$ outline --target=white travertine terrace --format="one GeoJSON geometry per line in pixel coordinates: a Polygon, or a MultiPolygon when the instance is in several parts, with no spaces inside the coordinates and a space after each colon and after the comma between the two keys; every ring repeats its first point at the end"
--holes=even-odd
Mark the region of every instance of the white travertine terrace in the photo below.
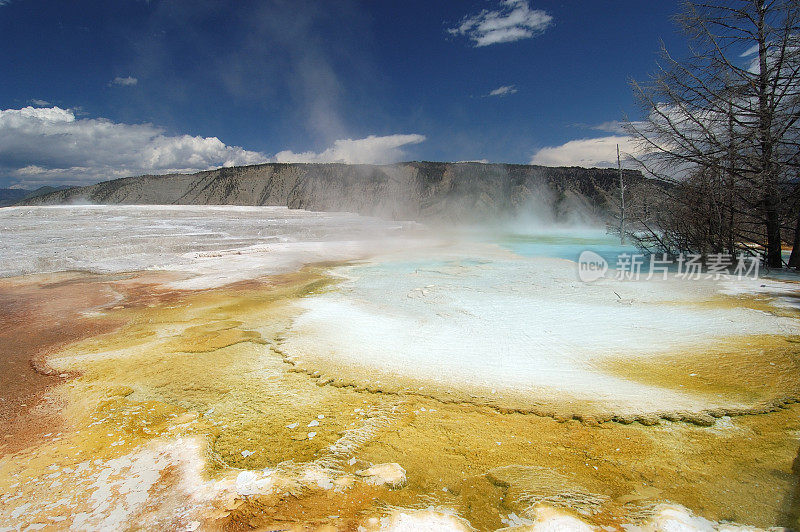
{"type": "Polygon", "coordinates": [[[443,258],[423,254],[415,259],[393,259],[335,269],[345,280],[337,291],[306,298],[300,303],[305,312],[296,320],[280,350],[300,365],[347,383],[341,369],[348,368],[354,384],[385,389],[422,387],[430,393],[467,389],[475,395],[499,405],[526,403],[543,405],[573,401],[590,402],[616,414],[632,414],[705,409],[729,405],[675,390],[639,383],[603,372],[599,364],[607,357],[652,357],[678,351],[700,350],[726,338],[743,335],[797,334],[800,330],[796,320],[746,308],[692,306],[729,290],[730,283],[682,279],[626,281],[607,279],[590,284],[579,282],[574,262],[559,259],[486,257],[478,253],[443,258]],[[501,397],[514,395],[511,404],[501,397]]]}
{"type": "Polygon", "coordinates": [[[68,270],[114,273],[143,270],[167,270],[189,274],[191,278],[175,283],[175,288],[194,289],[208,288],[266,275],[291,271],[311,262],[356,259],[389,245],[401,245],[407,232],[414,232],[417,224],[384,221],[348,213],[322,213],[276,207],[153,205],[74,205],[50,207],[11,207],[0,210],[0,277],[68,270]]]}

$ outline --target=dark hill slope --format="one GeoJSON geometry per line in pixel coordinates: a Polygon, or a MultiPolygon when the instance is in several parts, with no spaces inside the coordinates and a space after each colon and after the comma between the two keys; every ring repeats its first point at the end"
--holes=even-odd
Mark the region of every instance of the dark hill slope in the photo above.
{"type": "MultiPolygon", "coordinates": [[[[308,164],[271,164],[225,168],[190,174],[130,177],[52,193],[25,201],[35,205],[75,203],[126,204],[271,205],[322,211],[346,211],[399,219],[441,219],[465,221],[502,217],[529,210],[548,211],[557,219],[567,219],[577,212],[599,218],[609,213],[611,200],[618,192],[618,175],[614,169],[559,168],[523,165],[465,163],[410,162],[388,165],[308,164]]],[[[625,171],[628,182],[642,180],[640,173],[625,171]]]]}

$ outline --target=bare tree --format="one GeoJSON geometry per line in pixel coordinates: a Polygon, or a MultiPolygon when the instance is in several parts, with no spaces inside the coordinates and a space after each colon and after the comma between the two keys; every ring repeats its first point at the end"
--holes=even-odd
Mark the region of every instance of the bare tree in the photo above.
{"type": "Polygon", "coordinates": [[[687,218],[670,229],[678,233],[669,238],[679,251],[701,252],[724,250],[763,248],[767,266],[781,267],[782,233],[788,215],[794,221],[798,214],[787,210],[796,208],[798,157],[800,142],[800,0],[732,0],[713,3],[686,2],[677,20],[691,42],[690,53],[687,59],[676,59],[662,46],[662,59],[657,72],[647,83],[631,82],[646,119],[626,124],[629,132],[639,144],[635,159],[646,173],[674,186],[669,190],[677,212],[691,205],[687,218]]]}

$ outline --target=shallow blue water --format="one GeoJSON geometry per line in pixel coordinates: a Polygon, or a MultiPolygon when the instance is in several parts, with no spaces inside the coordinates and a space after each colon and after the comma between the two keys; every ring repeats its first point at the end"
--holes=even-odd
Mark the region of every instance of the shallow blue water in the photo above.
{"type": "Polygon", "coordinates": [[[617,262],[617,257],[623,253],[635,254],[640,252],[633,246],[620,244],[618,237],[607,234],[601,230],[566,230],[562,231],[535,232],[526,234],[520,233],[509,233],[500,236],[496,243],[520,255],[530,257],[550,257],[577,261],[581,252],[588,250],[595,252],[604,258],[612,269],[617,262]]]}
{"type": "MultiPolygon", "coordinates": [[[[516,232],[503,234],[494,242],[520,255],[530,257],[551,257],[576,261],[583,250],[591,250],[603,257],[611,269],[616,268],[618,257],[623,253],[635,255],[643,252],[634,246],[620,244],[618,237],[608,234],[602,230],[587,229],[565,230],[548,231],[524,233],[516,232]]],[[[786,269],[767,269],[763,267],[759,269],[759,276],[767,278],[796,281],[800,280],[800,273],[786,269]]],[[[669,265],[669,270],[674,271],[679,267],[676,261],[669,265]]],[[[784,251],[784,261],[788,262],[790,252],[784,251]]]]}

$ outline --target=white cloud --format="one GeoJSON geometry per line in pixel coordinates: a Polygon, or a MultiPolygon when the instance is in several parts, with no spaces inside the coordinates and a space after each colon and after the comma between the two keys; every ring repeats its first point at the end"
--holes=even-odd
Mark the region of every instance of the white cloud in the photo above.
{"type": "Polygon", "coordinates": [[[371,164],[382,164],[400,161],[406,156],[401,147],[420,143],[426,140],[425,136],[417,134],[397,134],[385,136],[376,136],[372,135],[362,139],[343,139],[335,141],[333,146],[319,153],[313,152],[296,153],[288,150],[277,153],[274,158],[276,162],[310,162],[314,163],[333,162],[371,164]]]}
{"type": "Polygon", "coordinates": [[[450,34],[464,36],[471,40],[476,47],[480,47],[498,43],[509,42],[530,38],[542,34],[552,23],[552,16],[542,10],[531,9],[528,0],[501,0],[497,10],[484,10],[477,14],[465,17],[458,26],[447,30],[450,34]]]}
{"type": "MultiPolygon", "coordinates": [[[[609,133],[621,135],[627,135],[628,133],[626,127],[628,123],[627,121],[612,120],[596,124],[578,123],[572,124],[572,127],[577,127],[577,128],[594,130],[609,133]]],[[[637,121],[632,121],[631,124],[635,127],[642,127],[645,122],[637,121]]]]}
{"type": "Polygon", "coordinates": [[[185,135],[169,136],[162,129],[150,124],[133,124],[115,123],[106,119],[77,119],[73,111],[57,107],[45,108],[26,107],[22,109],[0,110],[0,175],[6,175],[30,186],[53,183],[70,184],[83,184],[132,175],[198,171],[215,167],[260,163],[269,159],[264,154],[225,144],[217,138],[185,135]]]}
{"type": "Polygon", "coordinates": [[[637,154],[638,150],[632,138],[627,136],[614,135],[598,138],[573,140],[558,146],[546,147],[539,150],[531,157],[530,164],[549,166],[613,167],[617,166],[616,147],[618,143],[624,159],[624,153],[637,154]]]}
{"type": "Polygon", "coordinates": [[[48,107],[52,105],[51,103],[45,100],[39,99],[33,99],[29,102],[39,107],[48,107]]]}
{"type": "MultiPolygon", "coordinates": [[[[796,55],[799,47],[797,37],[793,35],[793,39],[787,44],[787,49],[782,52],[780,42],[766,42],[766,56],[767,62],[770,67],[774,67],[780,60],[782,53],[784,53],[788,56],[796,55]]],[[[755,44],[740,54],[740,58],[749,58],[748,71],[757,75],[760,71],[760,44],[755,44]]],[[[791,77],[791,75],[788,71],[786,76],[791,77]]],[[[786,62],[792,64],[791,60],[786,62]]],[[[785,67],[789,69],[794,67],[785,67]]]]}
{"type": "Polygon", "coordinates": [[[754,54],[759,51],[759,44],[755,44],[750,47],[742,53],[740,55],[742,58],[750,56],[754,54]]]}
{"type": "Polygon", "coordinates": [[[502,86],[495,89],[489,92],[487,96],[500,96],[500,97],[509,95],[517,93],[518,89],[513,85],[509,85],[507,86],[502,86]]]}
{"type": "Polygon", "coordinates": [[[337,140],[333,146],[319,153],[282,151],[271,157],[263,153],[226,145],[219,138],[184,135],[165,135],[164,130],[151,124],[134,124],[116,123],[106,119],[79,119],[73,111],[56,107],[44,108],[26,107],[22,109],[0,110],[0,176],[10,176],[17,186],[34,187],[46,184],[65,184],[82,185],[122,177],[146,174],[188,173],[212,168],[273,162],[335,162],[376,164],[396,162],[406,157],[403,147],[423,142],[427,137],[417,134],[401,134],[337,140]]]}
{"type": "Polygon", "coordinates": [[[138,79],[134,77],[130,76],[124,77],[118,77],[120,76],[114,78],[111,83],[112,85],[123,86],[132,86],[138,84],[138,79]]]}
{"type": "Polygon", "coordinates": [[[590,126],[589,125],[590,129],[611,133],[620,134],[625,134],[625,122],[619,121],[614,120],[601,123],[596,125],[590,126]]]}

